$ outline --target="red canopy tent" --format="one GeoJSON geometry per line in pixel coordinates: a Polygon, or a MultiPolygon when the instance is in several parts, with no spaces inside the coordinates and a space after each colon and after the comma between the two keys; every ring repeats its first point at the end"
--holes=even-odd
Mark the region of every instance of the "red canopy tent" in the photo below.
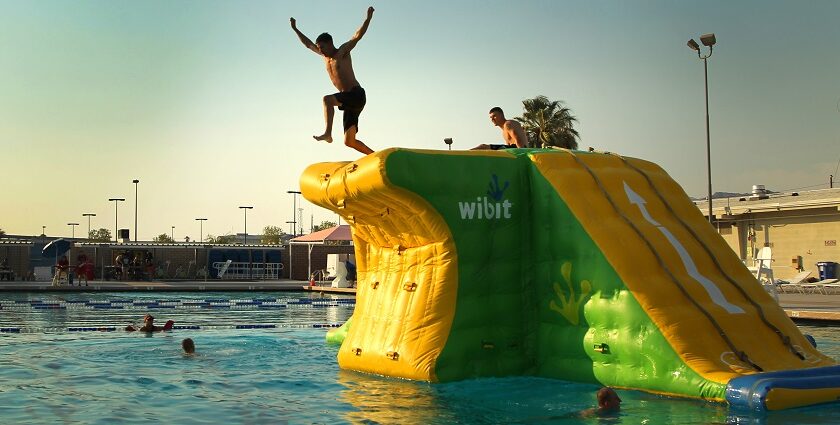
{"type": "Polygon", "coordinates": [[[352,241],[352,237],[350,225],[339,225],[334,227],[322,230],[294,238],[290,240],[289,253],[290,260],[289,265],[289,276],[292,276],[292,245],[308,245],[308,271],[307,276],[312,276],[311,265],[311,254],[313,245],[325,245],[331,242],[339,243],[342,242],[352,241]]]}

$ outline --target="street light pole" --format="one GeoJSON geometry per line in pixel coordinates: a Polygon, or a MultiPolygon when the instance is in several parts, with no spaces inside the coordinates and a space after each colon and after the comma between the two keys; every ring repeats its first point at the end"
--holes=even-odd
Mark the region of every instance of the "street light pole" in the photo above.
{"type": "Polygon", "coordinates": [[[44,225],[42,225],[42,235],[46,236],[45,235],[45,230],[46,226],[44,225]]]}
{"type": "Polygon", "coordinates": [[[134,241],[137,242],[137,221],[138,213],[137,215],[138,207],[138,185],[140,181],[139,179],[135,179],[131,181],[135,184],[135,206],[134,229],[134,241]]]}
{"type": "Polygon", "coordinates": [[[287,193],[293,195],[293,206],[292,229],[292,236],[297,236],[297,220],[296,215],[297,211],[296,202],[297,195],[301,194],[301,191],[288,190],[287,193]]]}
{"type": "Polygon", "coordinates": [[[300,227],[297,229],[302,236],[303,230],[303,226],[302,228],[303,222],[303,208],[298,208],[298,215],[296,219],[300,224],[300,227]]]}
{"type": "Polygon", "coordinates": [[[124,201],[126,200],[123,198],[109,198],[109,201],[111,201],[115,202],[115,228],[114,241],[117,243],[118,239],[118,203],[124,201]]]}
{"type": "Polygon", "coordinates": [[[195,220],[200,222],[200,236],[199,243],[203,243],[203,222],[207,220],[207,218],[196,218],[195,220]]]}
{"type": "Polygon", "coordinates": [[[239,206],[240,209],[243,209],[244,213],[244,238],[243,245],[247,245],[247,210],[255,208],[252,206],[239,206]]]}
{"type": "Polygon", "coordinates": [[[79,225],[79,223],[67,223],[68,226],[71,226],[72,232],[72,239],[75,239],[75,226],[79,225]]]}
{"type": "Polygon", "coordinates": [[[711,166],[710,143],[710,130],[709,107],[708,82],[708,78],[707,59],[713,54],[713,45],[717,42],[714,33],[710,33],[701,36],[700,39],[703,45],[709,47],[709,54],[703,55],[700,50],[699,45],[691,38],[687,43],[688,47],[697,52],[699,58],[703,60],[704,66],[705,105],[706,109],[706,139],[707,167],[708,199],[708,218],[710,223],[713,223],[712,206],[712,189],[711,166]]]}
{"type": "Polygon", "coordinates": [[[92,216],[96,216],[96,214],[92,213],[83,213],[82,215],[83,217],[87,217],[88,221],[88,229],[87,238],[90,239],[91,225],[91,218],[92,216]]]}
{"type": "Polygon", "coordinates": [[[175,241],[174,236],[174,232],[175,226],[171,226],[171,237],[173,244],[175,241]]]}

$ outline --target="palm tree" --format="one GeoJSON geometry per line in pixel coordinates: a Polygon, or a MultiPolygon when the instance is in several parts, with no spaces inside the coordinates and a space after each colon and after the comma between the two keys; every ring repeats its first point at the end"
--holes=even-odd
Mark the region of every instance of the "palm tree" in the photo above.
{"type": "Polygon", "coordinates": [[[537,147],[556,146],[571,149],[578,149],[577,141],[580,137],[578,132],[573,128],[578,119],[572,115],[570,109],[564,106],[562,101],[550,101],[546,96],[540,95],[532,99],[523,100],[524,111],[522,116],[514,119],[522,124],[528,136],[530,146],[537,147]]]}

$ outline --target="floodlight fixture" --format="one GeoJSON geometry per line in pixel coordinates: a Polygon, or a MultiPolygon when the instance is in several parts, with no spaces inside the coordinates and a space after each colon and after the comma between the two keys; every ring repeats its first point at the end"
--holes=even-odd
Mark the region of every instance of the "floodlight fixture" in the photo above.
{"type": "Polygon", "coordinates": [[[714,33],[710,33],[700,36],[700,40],[704,46],[711,47],[716,43],[716,39],[714,33]]]}
{"type": "Polygon", "coordinates": [[[690,48],[695,51],[699,51],[699,46],[695,40],[694,39],[690,39],[687,43],[687,46],[690,48]]]}

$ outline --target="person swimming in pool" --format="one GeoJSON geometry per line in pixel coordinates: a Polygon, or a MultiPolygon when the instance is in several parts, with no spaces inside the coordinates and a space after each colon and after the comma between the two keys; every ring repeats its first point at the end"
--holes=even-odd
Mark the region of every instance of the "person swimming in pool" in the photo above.
{"type": "Polygon", "coordinates": [[[190,355],[195,354],[195,348],[194,341],[190,338],[185,338],[182,342],[182,348],[184,352],[184,354],[190,355]]]}
{"type": "Polygon", "coordinates": [[[148,313],[144,317],[144,325],[138,329],[132,325],[128,325],[125,329],[127,331],[131,331],[152,332],[168,330],[172,329],[175,321],[169,320],[167,321],[164,326],[154,326],[154,317],[148,313]]]}
{"type": "Polygon", "coordinates": [[[613,388],[609,387],[602,387],[596,394],[598,404],[597,408],[588,409],[580,412],[580,416],[584,417],[603,416],[616,416],[620,410],[621,399],[613,388]]]}

